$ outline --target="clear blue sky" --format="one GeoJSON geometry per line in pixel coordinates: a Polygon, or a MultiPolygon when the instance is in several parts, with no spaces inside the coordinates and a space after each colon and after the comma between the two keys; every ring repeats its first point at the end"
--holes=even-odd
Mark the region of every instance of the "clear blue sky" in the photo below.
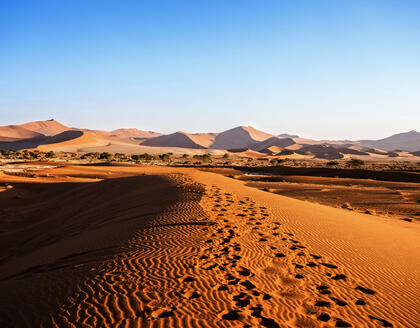
{"type": "Polygon", "coordinates": [[[315,138],[380,138],[395,133],[420,128],[420,1],[366,1],[239,0],[143,1],[114,0],[31,1],[1,0],[0,5],[0,125],[54,118],[70,126],[90,128],[111,129],[122,127],[134,127],[168,133],[180,130],[192,132],[205,131],[216,132],[239,125],[250,125],[275,134],[287,132],[315,138]]]}

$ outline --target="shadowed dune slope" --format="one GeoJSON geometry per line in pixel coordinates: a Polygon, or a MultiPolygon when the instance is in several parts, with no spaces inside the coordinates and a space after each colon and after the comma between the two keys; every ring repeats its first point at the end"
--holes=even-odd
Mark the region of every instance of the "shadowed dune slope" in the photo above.
{"type": "Polygon", "coordinates": [[[39,146],[39,150],[50,150],[59,147],[59,144],[68,142],[79,137],[83,136],[83,132],[76,130],[69,130],[58,134],[54,136],[45,136],[27,139],[18,140],[14,141],[6,141],[0,142],[0,149],[20,150],[25,149],[37,149],[39,146]],[[46,145],[50,145],[51,146],[42,147],[46,145]]]}
{"type": "Polygon", "coordinates": [[[259,143],[252,147],[252,149],[257,151],[261,151],[268,148],[274,147],[278,147],[282,148],[290,146],[296,143],[290,138],[284,138],[272,137],[259,143]]]}
{"type": "MultiPolygon", "coordinates": [[[[79,183],[15,184],[13,191],[0,193],[0,207],[3,213],[0,225],[0,257],[0,327],[16,327],[51,326],[50,317],[57,316],[61,302],[65,303],[82,287],[85,280],[96,273],[90,270],[103,261],[121,253],[121,246],[132,237],[135,232],[158,223],[154,220],[178,200],[179,194],[174,184],[166,178],[158,176],[132,176],[91,183],[79,183]],[[17,192],[21,199],[13,199],[17,192]],[[4,213],[8,214],[5,221],[4,213]]],[[[168,223],[161,219],[158,224],[168,223]]]]}
{"type": "Polygon", "coordinates": [[[34,148],[41,151],[47,151],[51,150],[56,151],[64,151],[75,152],[79,151],[83,147],[97,147],[104,146],[110,144],[110,140],[103,136],[98,135],[94,133],[90,132],[75,130],[70,131],[63,132],[63,133],[53,137],[45,143],[41,144],[34,148]]]}
{"type": "Polygon", "coordinates": [[[199,137],[192,138],[192,135],[182,132],[177,132],[175,133],[161,136],[145,140],[142,145],[146,146],[161,147],[178,147],[185,148],[202,149],[207,148],[199,143],[200,142],[199,137]]]}

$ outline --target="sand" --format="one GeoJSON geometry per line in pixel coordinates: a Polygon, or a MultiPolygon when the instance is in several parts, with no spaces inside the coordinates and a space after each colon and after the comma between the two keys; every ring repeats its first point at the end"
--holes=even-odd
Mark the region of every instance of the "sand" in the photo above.
{"type": "Polygon", "coordinates": [[[380,218],[301,201],[245,186],[245,182],[190,168],[91,166],[66,166],[37,172],[36,178],[0,176],[0,187],[6,183],[14,186],[0,193],[1,222],[0,301],[0,327],[247,327],[419,327],[420,232],[418,224],[380,218]]]}

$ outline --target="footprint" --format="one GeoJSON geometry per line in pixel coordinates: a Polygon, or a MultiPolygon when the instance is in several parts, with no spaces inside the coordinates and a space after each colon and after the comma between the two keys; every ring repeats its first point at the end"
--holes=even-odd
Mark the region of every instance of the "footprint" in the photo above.
{"type": "Polygon", "coordinates": [[[154,310],[151,314],[152,317],[157,318],[164,318],[169,317],[174,315],[174,312],[172,312],[176,309],[172,308],[161,308],[154,310]]]}
{"type": "Polygon", "coordinates": [[[251,271],[250,270],[246,268],[241,266],[240,269],[242,269],[238,271],[239,274],[243,276],[249,276],[251,275],[251,271]]]}
{"type": "Polygon", "coordinates": [[[321,262],[320,264],[328,268],[334,269],[338,269],[339,268],[335,265],[321,262]]]}
{"type": "Polygon", "coordinates": [[[277,253],[276,252],[275,257],[282,258],[286,257],[286,255],[282,253],[277,253]]]}
{"type": "Polygon", "coordinates": [[[248,290],[250,290],[255,288],[257,287],[248,280],[241,282],[240,284],[246,288],[248,290]]]}
{"type": "Polygon", "coordinates": [[[317,301],[315,304],[315,306],[320,307],[330,307],[331,303],[326,301],[317,301]]]}
{"type": "Polygon", "coordinates": [[[190,292],[186,292],[184,295],[186,298],[191,299],[195,299],[201,297],[201,294],[197,293],[199,292],[193,291],[188,291],[190,292]]]}
{"type": "Polygon", "coordinates": [[[328,314],[324,313],[322,313],[316,318],[319,320],[325,322],[329,321],[331,318],[328,314]]]}
{"type": "Polygon", "coordinates": [[[280,327],[277,323],[277,322],[270,318],[261,317],[261,321],[260,322],[261,326],[271,328],[280,328],[280,327]]]}
{"type": "Polygon", "coordinates": [[[342,306],[347,306],[348,304],[348,303],[339,299],[332,297],[331,296],[331,300],[334,301],[337,305],[342,306]]]}
{"type": "Polygon", "coordinates": [[[376,293],[376,292],[370,289],[362,287],[363,286],[358,286],[357,285],[356,290],[360,290],[362,292],[366,294],[372,295],[376,293]]]}
{"type": "Polygon", "coordinates": [[[249,305],[250,303],[251,298],[247,294],[242,292],[243,293],[241,293],[237,295],[233,296],[233,300],[236,302],[236,306],[242,308],[249,305]]]}
{"type": "Polygon", "coordinates": [[[228,312],[223,314],[221,317],[222,317],[222,319],[231,321],[232,320],[239,320],[240,318],[240,311],[238,310],[232,310],[228,312]]]}
{"type": "Polygon", "coordinates": [[[336,274],[335,276],[330,279],[337,280],[346,280],[347,276],[346,278],[346,275],[342,274],[336,274]]]}
{"type": "Polygon", "coordinates": [[[382,326],[385,327],[394,327],[392,326],[394,325],[389,322],[383,319],[382,319],[369,315],[369,317],[371,320],[375,320],[381,322],[382,326]]]}
{"type": "Polygon", "coordinates": [[[196,280],[195,278],[191,276],[188,276],[184,278],[183,282],[192,282],[196,280]]]}

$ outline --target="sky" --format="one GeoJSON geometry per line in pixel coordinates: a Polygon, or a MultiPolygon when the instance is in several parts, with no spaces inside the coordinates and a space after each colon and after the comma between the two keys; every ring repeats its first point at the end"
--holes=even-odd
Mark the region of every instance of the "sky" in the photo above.
{"type": "Polygon", "coordinates": [[[318,139],[378,139],[396,133],[420,129],[420,1],[388,0],[339,1],[269,0],[170,0],[130,1],[85,0],[35,1],[0,0],[0,126],[53,118],[71,127],[112,130],[117,128],[130,127],[169,133],[181,130],[189,132],[218,132],[240,125],[249,125],[273,134],[290,133],[318,139]]]}

